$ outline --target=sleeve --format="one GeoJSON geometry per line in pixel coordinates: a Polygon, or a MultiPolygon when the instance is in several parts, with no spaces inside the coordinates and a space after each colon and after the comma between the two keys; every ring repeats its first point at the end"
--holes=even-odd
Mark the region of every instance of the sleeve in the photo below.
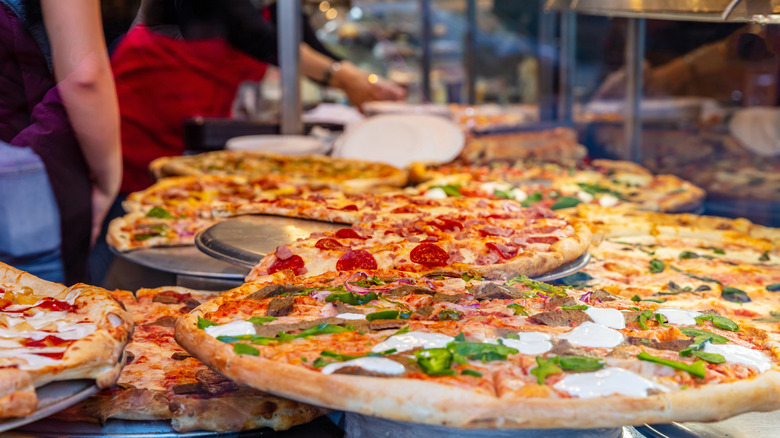
{"type": "Polygon", "coordinates": [[[278,42],[276,32],[276,26],[261,17],[260,11],[253,6],[250,0],[223,0],[224,5],[221,9],[226,27],[226,38],[231,45],[240,50],[259,60],[278,65],[277,52],[278,42]]]}

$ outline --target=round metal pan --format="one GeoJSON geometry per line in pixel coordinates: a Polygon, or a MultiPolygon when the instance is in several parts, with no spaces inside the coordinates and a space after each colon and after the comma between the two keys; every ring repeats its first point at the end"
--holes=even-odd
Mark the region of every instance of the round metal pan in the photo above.
{"type": "Polygon", "coordinates": [[[11,430],[47,417],[85,399],[99,391],[94,380],[88,379],[81,379],[77,380],[72,380],[53,382],[36,389],[36,394],[38,398],[38,409],[32,414],[22,418],[12,418],[0,422],[0,432],[11,430]]]}

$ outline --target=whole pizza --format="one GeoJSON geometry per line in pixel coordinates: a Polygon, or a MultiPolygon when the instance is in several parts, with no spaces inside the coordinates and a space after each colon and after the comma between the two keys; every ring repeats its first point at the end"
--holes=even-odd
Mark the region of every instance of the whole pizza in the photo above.
{"type": "Polygon", "coordinates": [[[235,381],[265,391],[316,405],[390,419],[462,428],[588,428],[677,421],[710,421],[752,410],[772,410],[780,407],[777,345],[760,330],[737,323],[713,310],[695,311],[620,298],[606,291],[585,291],[536,282],[523,275],[497,283],[470,277],[425,276],[399,271],[354,270],[309,277],[294,276],[288,271],[257,279],[205,303],[177,320],[176,339],[186,350],[218,372],[235,381]]]}
{"type": "Polygon", "coordinates": [[[0,374],[0,417],[23,417],[34,413],[38,404],[36,389],[51,382],[79,379],[94,379],[99,389],[111,386],[118,378],[123,362],[123,350],[133,332],[133,320],[104,289],[83,284],[66,287],[60,284],[46,281],[0,262],[0,374]]]}

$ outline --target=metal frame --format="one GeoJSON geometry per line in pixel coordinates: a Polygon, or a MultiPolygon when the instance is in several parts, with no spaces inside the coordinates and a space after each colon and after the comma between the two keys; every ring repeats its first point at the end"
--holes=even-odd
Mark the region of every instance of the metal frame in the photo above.
{"type": "Polygon", "coordinates": [[[301,87],[300,82],[301,78],[299,46],[302,39],[302,18],[301,0],[286,0],[278,2],[278,51],[282,90],[280,120],[280,131],[282,135],[297,135],[303,133],[301,94],[301,87]]]}
{"type": "Polygon", "coordinates": [[[477,9],[476,0],[466,0],[466,24],[464,48],[464,66],[466,90],[466,103],[473,106],[476,102],[476,82],[475,59],[475,41],[478,30],[477,19],[477,9]]]}
{"type": "Polygon", "coordinates": [[[641,131],[642,127],[640,111],[640,107],[642,96],[644,51],[645,47],[645,18],[629,18],[628,23],[625,49],[626,77],[626,111],[624,129],[625,142],[624,159],[636,162],[640,162],[642,158],[641,147],[641,131]]]}
{"type": "Polygon", "coordinates": [[[430,102],[432,95],[431,89],[430,76],[432,69],[432,11],[431,0],[420,0],[421,30],[421,61],[420,65],[421,69],[421,91],[424,102],[430,102]]]}

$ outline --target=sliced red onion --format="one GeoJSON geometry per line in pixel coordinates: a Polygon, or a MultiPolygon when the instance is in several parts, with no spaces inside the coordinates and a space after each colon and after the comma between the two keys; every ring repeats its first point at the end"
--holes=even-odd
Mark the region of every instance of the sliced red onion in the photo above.
{"type": "Polygon", "coordinates": [[[390,290],[388,288],[373,288],[361,287],[351,283],[354,281],[359,281],[368,278],[368,275],[364,272],[356,272],[347,279],[344,284],[345,289],[351,293],[366,294],[373,292],[376,293],[384,293],[390,290]]]}
{"type": "Polygon", "coordinates": [[[416,284],[412,281],[407,279],[399,279],[394,282],[405,284],[408,285],[412,285],[416,284]]]}
{"type": "Polygon", "coordinates": [[[580,297],[580,301],[585,302],[583,303],[588,303],[590,302],[590,298],[593,292],[592,291],[584,294],[580,297]]]}
{"type": "Polygon", "coordinates": [[[334,291],[328,290],[320,290],[312,292],[310,296],[318,301],[324,302],[323,301],[334,291]]]}
{"type": "Polygon", "coordinates": [[[427,284],[430,289],[435,290],[436,288],[432,281],[428,279],[425,279],[426,284],[427,284]]]}

